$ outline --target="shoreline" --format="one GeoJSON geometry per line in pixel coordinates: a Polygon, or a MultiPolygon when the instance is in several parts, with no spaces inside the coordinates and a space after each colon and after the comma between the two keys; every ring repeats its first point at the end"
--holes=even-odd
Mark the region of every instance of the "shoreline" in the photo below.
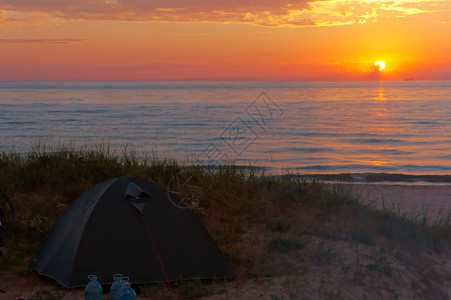
{"type": "Polygon", "coordinates": [[[318,179],[325,182],[329,182],[357,184],[378,184],[393,185],[391,184],[400,185],[451,185],[451,175],[414,174],[392,173],[354,173],[309,174],[300,175],[300,178],[305,179],[318,179]]]}

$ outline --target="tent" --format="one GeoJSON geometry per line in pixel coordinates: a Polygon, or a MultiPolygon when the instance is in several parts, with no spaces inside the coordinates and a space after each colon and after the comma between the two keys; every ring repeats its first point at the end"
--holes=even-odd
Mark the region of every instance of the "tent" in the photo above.
{"type": "Polygon", "coordinates": [[[90,188],[69,206],[55,225],[30,266],[40,274],[52,278],[66,288],[85,286],[91,273],[96,275],[101,284],[112,284],[114,274],[118,273],[128,276],[132,283],[166,282],[195,279],[234,279],[236,276],[210,235],[198,218],[171,193],[154,183],[143,179],[128,177],[122,177],[104,181],[90,188]]]}

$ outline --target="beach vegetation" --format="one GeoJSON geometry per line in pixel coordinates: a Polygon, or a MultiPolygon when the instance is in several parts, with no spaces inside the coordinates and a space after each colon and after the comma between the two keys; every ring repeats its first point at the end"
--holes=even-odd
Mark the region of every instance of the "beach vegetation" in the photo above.
{"type": "MultiPolygon", "coordinates": [[[[0,258],[0,272],[10,272],[23,275],[52,226],[68,205],[92,185],[113,177],[133,176],[151,180],[166,188],[173,188],[175,182],[188,184],[178,191],[186,204],[197,214],[237,273],[239,283],[243,283],[255,274],[259,278],[265,278],[265,274],[271,274],[271,283],[276,276],[307,276],[318,267],[334,267],[338,275],[357,285],[368,285],[372,281],[364,279],[379,274],[383,277],[389,278],[400,274],[397,264],[403,265],[405,270],[419,276],[412,276],[412,281],[417,282],[419,293],[428,289],[443,291],[434,295],[439,299],[445,289],[436,286],[448,278],[440,277],[439,269],[428,266],[428,258],[437,253],[448,253],[451,245],[451,212],[443,212],[439,218],[431,219],[426,210],[413,215],[388,207],[377,209],[372,205],[363,203],[343,186],[306,178],[290,172],[280,175],[267,174],[261,169],[238,166],[232,163],[219,166],[210,166],[183,162],[157,155],[142,155],[127,147],[120,151],[111,150],[107,145],[93,147],[65,145],[57,147],[38,145],[27,151],[0,152],[0,189],[9,195],[16,209],[17,220],[13,223],[5,220],[8,230],[3,233],[7,243],[7,255],[0,258]]],[[[198,281],[177,283],[175,289],[181,298],[191,299],[211,295],[224,288],[198,281]]],[[[142,294],[166,298],[165,286],[152,285],[140,287],[142,294]]]]}
{"type": "Polygon", "coordinates": [[[302,249],[303,245],[302,242],[295,240],[287,238],[275,238],[270,241],[268,245],[268,250],[272,252],[284,253],[288,253],[292,251],[296,251],[302,249]]]}
{"type": "Polygon", "coordinates": [[[38,299],[53,300],[58,300],[63,298],[62,293],[58,293],[44,289],[39,289],[33,293],[33,297],[38,299]]]}

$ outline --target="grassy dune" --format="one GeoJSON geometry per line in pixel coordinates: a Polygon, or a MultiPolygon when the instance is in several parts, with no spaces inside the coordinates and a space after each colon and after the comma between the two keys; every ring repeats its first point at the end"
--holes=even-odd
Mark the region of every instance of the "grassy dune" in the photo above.
{"type": "MultiPolygon", "coordinates": [[[[247,295],[263,295],[263,299],[401,299],[450,299],[451,266],[450,262],[451,220],[448,214],[439,220],[429,221],[426,214],[413,217],[398,211],[377,210],[360,202],[342,187],[328,185],[316,180],[305,180],[295,174],[272,176],[250,170],[245,171],[233,165],[211,168],[154,156],[140,157],[132,151],[113,152],[106,147],[63,147],[53,148],[40,145],[26,153],[8,152],[0,153],[0,189],[8,194],[16,206],[17,222],[7,224],[8,230],[4,235],[8,244],[8,255],[0,260],[0,280],[22,281],[30,275],[27,268],[51,227],[67,206],[89,187],[108,178],[128,175],[148,179],[170,189],[176,187],[175,182],[189,182],[189,186],[177,187],[180,196],[201,219],[239,276],[235,282],[191,282],[178,285],[172,292],[163,285],[139,286],[139,298],[170,299],[209,297],[213,299],[231,299],[247,295]],[[192,187],[198,187],[197,193],[193,193],[192,187]]],[[[52,283],[35,277],[35,286],[25,290],[18,288],[21,292],[47,299],[61,299],[72,293],[62,290],[52,283]]]]}

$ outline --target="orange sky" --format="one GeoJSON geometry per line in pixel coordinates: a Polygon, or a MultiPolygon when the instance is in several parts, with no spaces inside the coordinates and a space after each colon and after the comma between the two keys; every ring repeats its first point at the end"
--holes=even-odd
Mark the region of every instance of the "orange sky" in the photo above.
{"type": "Polygon", "coordinates": [[[234,0],[224,1],[202,0],[183,1],[179,0],[64,0],[0,0],[0,80],[360,80],[451,79],[451,1],[400,0],[394,1],[377,0],[363,1],[304,1],[234,0]],[[380,72],[372,65],[377,60],[384,60],[387,68],[380,72]]]}

